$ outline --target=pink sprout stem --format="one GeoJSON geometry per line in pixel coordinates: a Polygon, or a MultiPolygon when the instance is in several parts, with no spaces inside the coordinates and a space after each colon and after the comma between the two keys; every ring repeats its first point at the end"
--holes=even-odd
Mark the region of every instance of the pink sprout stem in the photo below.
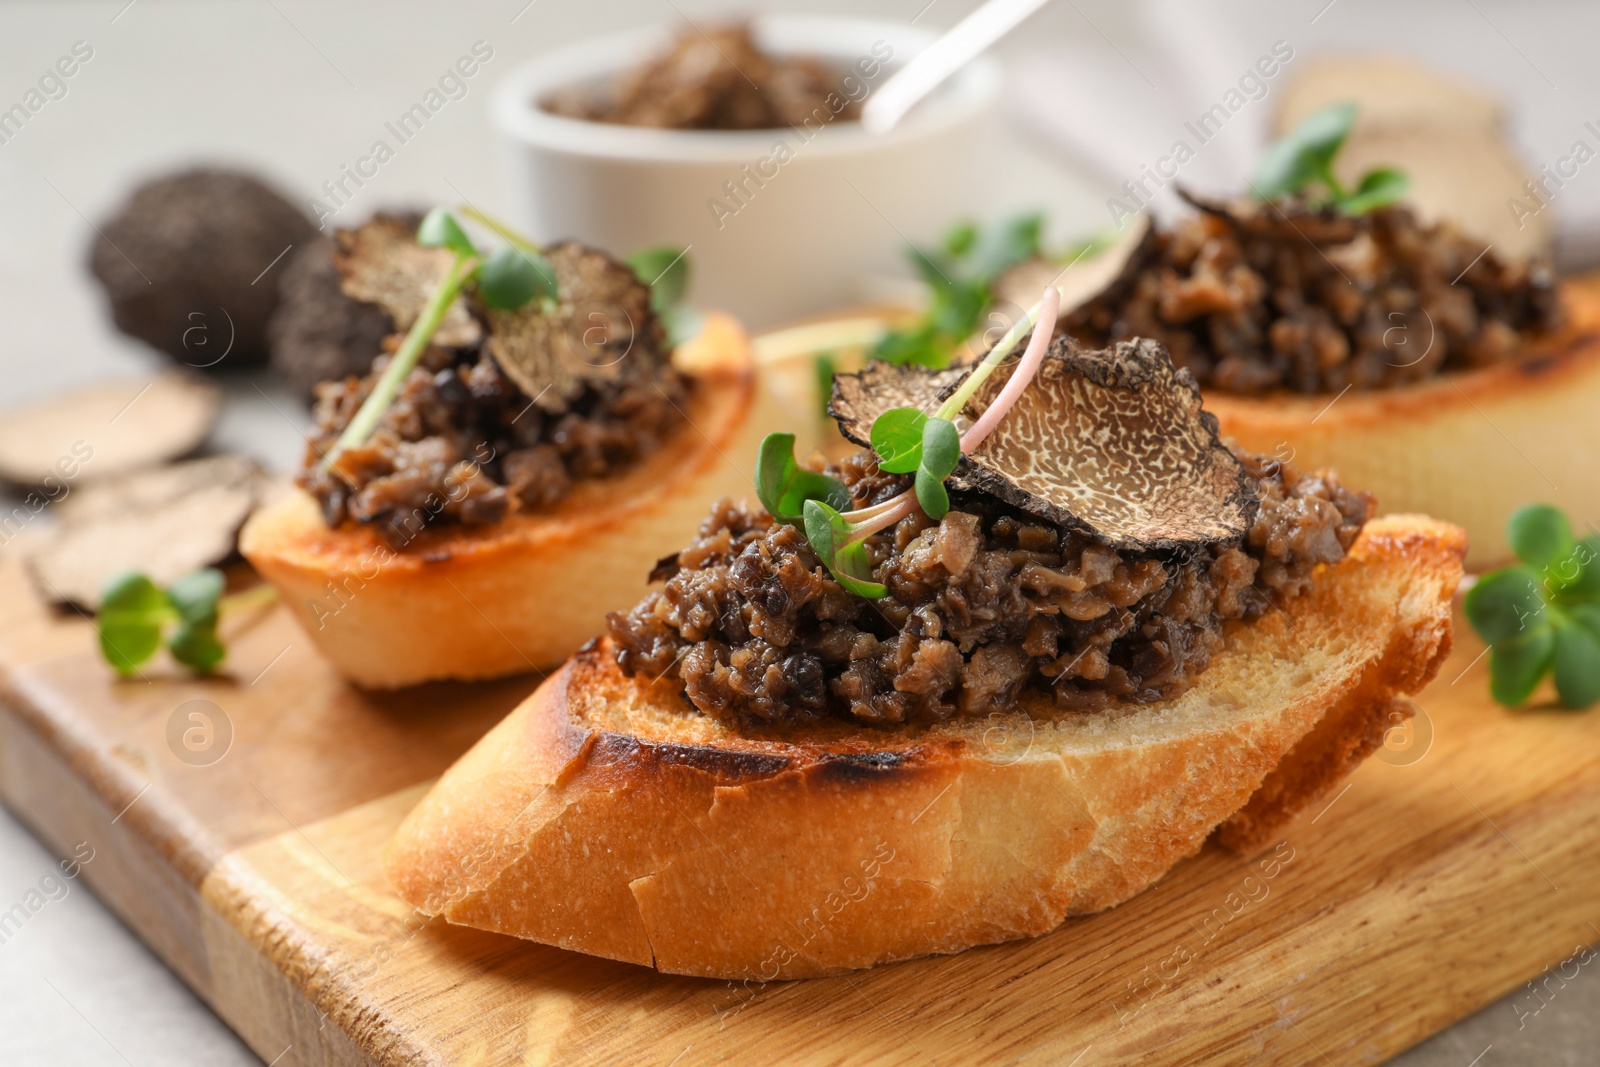
{"type": "Polygon", "coordinates": [[[992,431],[1009,411],[1036,375],[1049,346],[1060,300],[1059,291],[1052,285],[1045,290],[1030,341],[1017,367],[1000,394],[962,438],[960,448],[964,455],[972,453],[992,431]]]}
{"type": "MultiPolygon", "coordinates": [[[[997,398],[961,440],[961,451],[964,456],[976,449],[1013,406],[1036,375],[1049,346],[1059,306],[1060,292],[1052,285],[1046,289],[1041,300],[1029,313],[1025,321],[1034,325],[1030,341],[1016,369],[997,398]]],[[[840,515],[852,527],[846,545],[858,542],[881,530],[891,527],[920,508],[914,489],[908,489],[889,501],[840,515]]],[[[988,368],[980,367],[973,377],[996,366],[1004,357],[1005,351],[991,352],[988,368]]],[[[1017,341],[1014,336],[1002,340],[997,349],[1004,347],[1006,351],[1017,341]]],[[[963,404],[966,398],[958,394],[951,399],[963,404]]],[[[976,383],[969,380],[969,387],[975,388],[976,383]]]]}
{"type": "Polygon", "coordinates": [[[880,511],[868,520],[853,528],[846,542],[847,545],[860,541],[879,531],[890,527],[911,514],[919,505],[914,491],[908,490],[887,502],[890,506],[880,511]]]}
{"type": "Polygon", "coordinates": [[[896,505],[900,497],[897,496],[876,504],[842,513],[841,518],[852,523],[858,523],[869,519],[896,505]]]}

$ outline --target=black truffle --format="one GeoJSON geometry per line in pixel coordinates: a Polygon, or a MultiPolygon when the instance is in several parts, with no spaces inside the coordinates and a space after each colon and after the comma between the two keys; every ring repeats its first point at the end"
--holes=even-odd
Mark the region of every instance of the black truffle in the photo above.
{"type": "Polygon", "coordinates": [[[349,298],[340,288],[340,277],[334,261],[335,245],[331,239],[317,236],[287,258],[278,286],[280,302],[267,327],[271,366],[285,377],[290,387],[309,401],[318,382],[366,375],[386,336],[396,330],[390,315],[377,305],[349,298]]]}
{"type": "Polygon", "coordinates": [[[260,364],[267,359],[267,322],[278,302],[278,289],[269,267],[282,270],[281,256],[308,241],[316,230],[298,209],[255,178],[241,172],[217,169],[197,169],[150,180],[137,188],[124,206],[100,226],[90,254],[90,270],[106,289],[117,328],[193,367],[203,369],[260,364]]]}

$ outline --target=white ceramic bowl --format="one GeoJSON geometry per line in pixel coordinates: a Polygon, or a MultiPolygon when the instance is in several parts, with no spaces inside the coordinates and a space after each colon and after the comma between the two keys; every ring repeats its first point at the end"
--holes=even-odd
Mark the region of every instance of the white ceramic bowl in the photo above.
{"type": "MultiPolygon", "coordinates": [[[[887,135],[869,135],[858,123],[833,121],[803,128],[750,131],[663,130],[581,121],[544,112],[537,104],[558,88],[598,86],[670,42],[675,27],[662,27],[585,42],[529,61],[496,87],[492,108],[507,172],[514,220],[539,242],[570,236],[620,254],[657,242],[690,246],[695,301],[730,310],[756,328],[859,300],[859,278],[898,269],[906,241],[931,241],[955,219],[977,213],[985,139],[1001,80],[994,62],[982,59],[959,73],[887,135]]],[[[883,71],[857,91],[870,92],[934,37],[910,26],[836,17],[770,16],[752,20],[759,45],[776,54],[807,54],[847,68],[889,54],[883,71]]]]}

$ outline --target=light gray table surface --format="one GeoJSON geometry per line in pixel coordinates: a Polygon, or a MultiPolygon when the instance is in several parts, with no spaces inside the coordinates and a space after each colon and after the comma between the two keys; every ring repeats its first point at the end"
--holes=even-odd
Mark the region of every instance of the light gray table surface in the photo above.
{"type": "MultiPolygon", "coordinates": [[[[94,221],[106,215],[138,177],[199,158],[255,168],[291,192],[307,194],[367,146],[371,129],[415,96],[476,39],[494,43],[494,75],[540,50],[600,30],[679,18],[674,0],[460,0],[447,4],[313,3],[285,0],[9,4],[0,10],[0,107],[8,106],[77,40],[90,43],[95,56],[0,154],[0,411],[84,382],[145,376],[164,360],[115,332],[83,267],[94,221]]],[[[74,882],[0,945],[0,1065],[229,1065],[261,1062],[79,882],[74,882]]],[[[1600,1061],[1600,981],[1591,965],[1545,1000],[1526,993],[1488,1007],[1393,1061],[1408,1067],[1491,1067],[1498,1064],[1592,1064],[1600,1061]]],[[[452,200],[451,184],[485,205],[501,204],[484,109],[487,81],[441,113],[350,208],[357,219],[378,206],[452,200]]],[[[984,216],[1032,203],[1050,209],[1053,232],[1067,235],[1099,226],[1103,195],[1013,135],[984,216]]],[[[250,451],[281,470],[297,461],[305,411],[270,377],[228,379],[229,402],[211,447],[250,451]]],[[[1051,42],[1138,54],[1142,24],[1132,9],[1109,0],[1068,1],[1049,7],[1002,51],[1033,54],[1051,42]]],[[[55,858],[12,816],[0,808],[0,912],[59,870],[55,858]]],[[[738,5],[861,14],[947,27],[973,7],[972,0],[834,0],[826,4],[738,5]]],[[[722,2],[695,4],[691,14],[737,9],[722,2]]]]}

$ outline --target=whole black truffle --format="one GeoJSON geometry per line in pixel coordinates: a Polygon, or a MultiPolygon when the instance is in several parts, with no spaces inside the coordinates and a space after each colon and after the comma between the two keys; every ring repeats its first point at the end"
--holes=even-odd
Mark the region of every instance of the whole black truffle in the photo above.
{"type": "Polygon", "coordinates": [[[267,356],[267,322],[278,302],[278,288],[268,266],[282,270],[278,257],[311,239],[315,227],[298,209],[254,177],[232,170],[196,169],[150,180],[137,188],[122,209],[102,223],[91,249],[90,270],[106,289],[117,328],[199,369],[260,364],[267,356]]]}
{"type": "Polygon", "coordinates": [[[343,293],[334,259],[334,242],[328,238],[318,236],[294,251],[279,269],[283,271],[278,283],[279,305],[268,326],[271,366],[286,378],[290,387],[309,400],[317,383],[367,373],[385,337],[395,329],[390,316],[377,305],[354,300],[343,293]]]}

